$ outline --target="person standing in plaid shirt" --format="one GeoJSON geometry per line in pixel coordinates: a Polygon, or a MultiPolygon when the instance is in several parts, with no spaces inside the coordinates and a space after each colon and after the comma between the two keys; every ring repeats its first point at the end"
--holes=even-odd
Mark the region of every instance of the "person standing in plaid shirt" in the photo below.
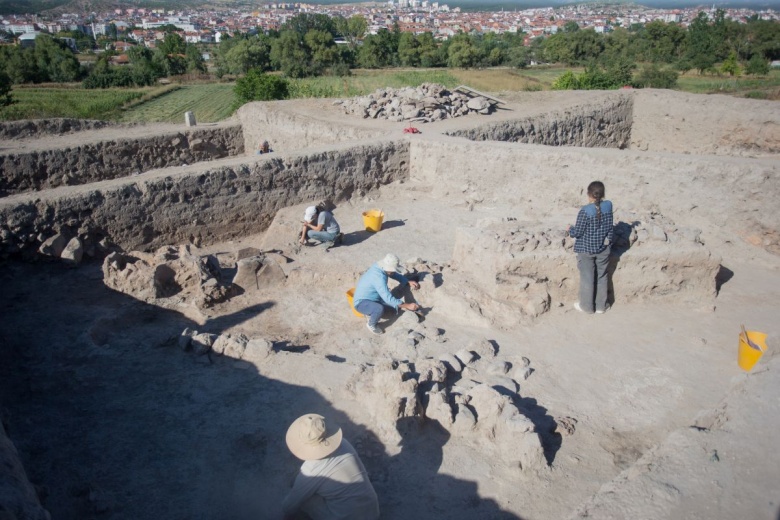
{"type": "Polygon", "coordinates": [[[575,238],[574,251],[577,255],[577,261],[580,277],[579,301],[573,305],[579,312],[603,314],[607,309],[608,276],[607,272],[613,234],[613,212],[612,203],[608,200],[604,200],[605,188],[603,182],[595,181],[589,184],[587,190],[589,204],[580,208],[575,226],[569,226],[568,231],[571,237],[575,238]]]}

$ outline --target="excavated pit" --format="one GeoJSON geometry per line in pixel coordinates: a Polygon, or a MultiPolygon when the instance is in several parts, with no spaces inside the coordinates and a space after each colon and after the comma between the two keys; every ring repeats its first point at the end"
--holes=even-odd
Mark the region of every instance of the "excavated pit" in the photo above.
{"type": "MultiPolygon", "coordinates": [[[[721,454],[733,445],[712,420],[693,438],[685,432],[698,414],[728,400],[734,375],[732,317],[760,322],[771,335],[778,306],[778,252],[777,107],[772,103],[650,92],[517,94],[495,114],[420,125],[421,135],[402,136],[403,124],[349,117],[324,100],[247,104],[238,113],[239,122],[212,129],[163,131],[121,140],[78,132],[56,136],[53,148],[20,135],[1,146],[4,195],[0,200],[0,255],[6,260],[1,392],[7,433],[0,452],[10,468],[0,479],[0,503],[19,518],[54,518],[274,517],[296,465],[281,441],[287,425],[302,412],[317,411],[336,418],[358,450],[377,490],[384,517],[511,518],[611,517],[617,510],[654,518],[653,499],[661,490],[648,466],[673,479],[665,454],[682,443],[694,467],[697,443],[709,446],[717,430],[721,454]],[[569,310],[578,282],[570,241],[563,232],[584,200],[583,188],[598,177],[616,205],[618,243],[611,270],[613,309],[596,323],[569,310]],[[363,321],[351,315],[344,294],[366,267],[390,250],[396,252],[423,286],[413,296],[426,308],[423,322],[409,312],[388,320],[383,337],[368,337],[363,321]],[[329,251],[297,246],[295,238],[304,206],[325,199],[334,201],[345,244],[329,251]],[[385,228],[375,235],[364,230],[360,213],[374,206],[385,210],[385,228]],[[267,138],[274,153],[254,156],[255,145],[267,138]],[[17,263],[59,257],[61,262],[17,263]],[[133,157],[127,166],[110,157],[133,157]]],[[[697,490],[676,482],[677,492],[665,495],[663,515],[696,507],[697,490]]],[[[776,363],[771,357],[764,375],[740,385],[775,385],[776,363]]],[[[754,435],[771,426],[749,423],[754,435]]]]}

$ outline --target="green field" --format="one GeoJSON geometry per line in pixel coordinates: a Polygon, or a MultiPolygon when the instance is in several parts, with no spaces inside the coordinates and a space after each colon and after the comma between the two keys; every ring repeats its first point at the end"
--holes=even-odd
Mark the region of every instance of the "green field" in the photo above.
{"type": "Polygon", "coordinates": [[[151,100],[124,111],[118,120],[124,122],[170,122],[179,123],[184,121],[184,112],[193,111],[197,122],[216,122],[227,118],[232,114],[231,107],[234,101],[233,85],[222,83],[203,84],[183,85],[151,100]]]}
{"type": "Polygon", "coordinates": [[[703,93],[748,94],[752,92],[765,92],[765,99],[778,99],[780,95],[780,70],[771,70],[768,76],[762,77],[740,76],[735,77],[703,75],[690,72],[678,78],[678,90],[695,93],[703,93]]]}
{"type": "MultiPolygon", "coordinates": [[[[146,88],[90,90],[59,85],[44,88],[30,87],[14,88],[13,95],[19,103],[0,109],[0,120],[59,117],[111,120],[125,122],[182,122],[186,111],[193,111],[198,122],[216,122],[230,117],[235,107],[234,84],[213,82],[150,87],[146,88]]],[[[560,67],[541,67],[521,70],[505,68],[475,70],[437,69],[404,69],[356,70],[348,77],[327,76],[289,81],[292,98],[319,97],[351,97],[367,94],[381,88],[415,86],[425,83],[438,83],[450,88],[463,84],[481,91],[492,92],[549,90],[553,82],[568,69],[560,67]]],[[[780,99],[780,71],[776,70],[763,78],[701,75],[690,73],[680,76],[678,83],[679,90],[696,93],[722,93],[759,99],[780,99]]]]}
{"type": "Polygon", "coordinates": [[[121,89],[91,90],[75,88],[15,88],[13,92],[14,104],[0,109],[0,120],[33,119],[39,118],[68,117],[86,119],[111,119],[117,115],[121,106],[145,95],[143,89],[121,89]]]}

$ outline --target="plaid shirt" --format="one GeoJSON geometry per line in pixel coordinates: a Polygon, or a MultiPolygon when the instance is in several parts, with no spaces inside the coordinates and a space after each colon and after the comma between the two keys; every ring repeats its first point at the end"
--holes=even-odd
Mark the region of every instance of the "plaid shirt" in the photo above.
{"type": "Polygon", "coordinates": [[[612,243],[613,235],[613,220],[612,203],[607,200],[603,200],[600,205],[601,215],[597,220],[597,209],[595,204],[589,204],[581,208],[578,214],[575,226],[570,229],[570,236],[575,238],[574,252],[579,253],[596,254],[601,252],[612,243]],[[608,241],[605,245],[605,240],[608,241]]]}

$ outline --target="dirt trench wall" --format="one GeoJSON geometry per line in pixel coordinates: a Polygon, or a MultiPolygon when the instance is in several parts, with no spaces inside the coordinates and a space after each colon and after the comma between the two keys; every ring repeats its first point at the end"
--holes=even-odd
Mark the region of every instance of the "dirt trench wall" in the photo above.
{"type": "Polygon", "coordinates": [[[243,136],[241,126],[208,128],[162,135],[157,135],[142,139],[115,140],[94,142],[71,148],[32,151],[28,153],[0,155],[0,196],[68,185],[77,185],[127,176],[158,168],[184,165],[237,155],[243,153],[243,136]]]}
{"type": "Polygon", "coordinates": [[[584,190],[591,181],[602,180],[606,187],[606,198],[611,200],[617,211],[628,210],[657,211],[681,226],[700,228],[705,246],[713,238],[733,240],[737,237],[776,254],[780,253],[780,162],[772,159],[755,159],[747,161],[739,158],[655,154],[609,149],[561,147],[553,150],[543,146],[488,142],[429,140],[419,139],[411,141],[411,179],[430,186],[434,195],[448,197],[454,205],[467,204],[473,207],[503,205],[508,207],[506,216],[539,221],[556,220],[564,230],[567,224],[574,224],[579,207],[588,201],[584,190]]]}
{"type": "Polygon", "coordinates": [[[105,237],[125,250],[149,251],[166,244],[191,242],[206,244],[264,231],[279,209],[304,202],[326,198],[337,201],[349,198],[354,191],[367,191],[396,180],[408,177],[408,143],[403,141],[383,141],[335,150],[312,152],[306,155],[278,155],[210,168],[206,165],[194,166],[179,172],[135,177],[123,183],[53,190],[44,196],[30,194],[0,200],[0,255],[36,251],[46,239],[60,232],[67,239],[78,237],[87,252],[105,237]]]}
{"type": "Polygon", "coordinates": [[[780,105],[775,101],[752,100],[723,95],[701,95],[676,92],[672,96],[666,91],[651,89],[643,89],[635,92],[633,131],[631,135],[630,149],[704,155],[727,155],[745,157],[758,157],[780,154],[780,105]]]}
{"type": "Polygon", "coordinates": [[[267,140],[272,150],[281,151],[295,150],[313,146],[341,143],[348,141],[383,138],[387,136],[387,130],[363,126],[361,119],[355,118],[345,121],[343,115],[332,113],[341,119],[319,119],[311,116],[312,112],[328,113],[324,110],[318,110],[312,107],[310,112],[298,113],[297,109],[312,104],[322,103],[322,100],[296,100],[294,101],[254,102],[243,105],[236,114],[243,128],[245,149],[252,154],[256,151],[260,142],[267,140]]]}
{"type": "Polygon", "coordinates": [[[565,112],[555,112],[535,117],[483,125],[472,129],[451,132],[447,135],[463,137],[476,141],[498,141],[540,144],[552,146],[566,146],[624,148],[628,146],[631,136],[633,101],[633,96],[617,94],[596,104],[573,107],[565,112]]]}
{"type": "Polygon", "coordinates": [[[11,520],[15,519],[26,520],[50,520],[50,515],[41,505],[34,488],[28,480],[16,449],[4,430],[2,422],[0,420],[0,518],[11,520]]]}
{"type": "Polygon", "coordinates": [[[25,120],[0,122],[0,139],[21,139],[35,137],[40,137],[44,135],[58,135],[86,130],[94,130],[116,125],[106,121],[74,119],[70,118],[53,118],[51,119],[25,120]]]}

